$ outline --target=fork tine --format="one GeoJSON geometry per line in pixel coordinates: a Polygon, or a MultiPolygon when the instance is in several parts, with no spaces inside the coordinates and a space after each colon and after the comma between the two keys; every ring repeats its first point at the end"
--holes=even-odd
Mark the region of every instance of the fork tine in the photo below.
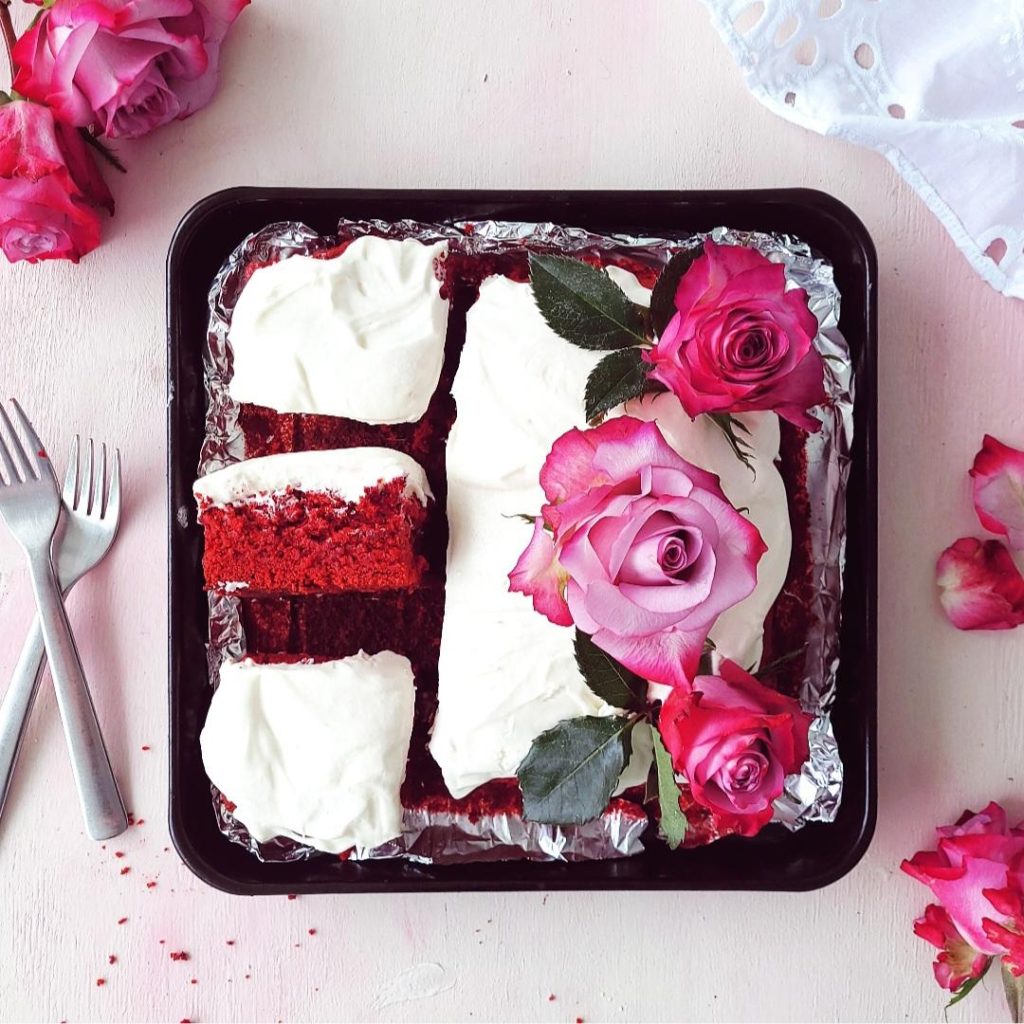
{"type": "Polygon", "coordinates": [[[119,522],[121,499],[121,464],[119,450],[115,448],[113,454],[105,514],[105,518],[111,518],[115,525],[119,522]]]}
{"type": "MultiPolygon", "coordinates": [[[[7,476],[6,482],[0,474],[0,483],[15,484],[21,481],[17,472],[13,461],[4,439],[2,429],[0,429],[0,458],[7,476]]],[[[0,412],[2,412],[2,407],[0,407],[0,412]]]]}
{"type": "Polygon", "coordinates": [[[65,506],[69,509],[74,510],[77,504],[78,496],[79,455],[80,441],[77,434],[73,440],[63,487],[62,500],[65,506]]]}
{"type": "Polygon", "coordinates": [[[91,502],[93,485],[94,461],[94,444],[91,438],[87,442],[85,461],[85,469],[82,476],[80,492],[80,506],[87,515],[91,512],[91,502]]]}
{"type": "Polygon", "coordinates": [[[13,474],[10,482],[15,483],[36,478],[18,435],[7,413],[0,403],[0,430],[6,431],[8,438],[8,443],[4,447],[6,455],[5,465],[9,472],[13,474]],[[15,468],[15,459],[21,468],[20,474],[15,468]],[[14,453],[13,459],[11,455],[12,449],[14,453]]]}
{"type": "Polygon", "coordinates": [[[103,514],[107,461],[106,446],[104,442],[100,447],[98,463],[92,484],[92,490],[90,502],[90,513],[100,518],[103,514]]]}
{"type": "Polygon", "coordinates": [[[32,473],[37,479],[41,479],[47,474],[55,480],[54,470],[48,454],[43,444],[29,419],[25,414],[17,400],[12,398],[11,403],[15,414],[15,418],[29,444],[28,450],[22,446],[22,451],[29,463],[32,473]]]}

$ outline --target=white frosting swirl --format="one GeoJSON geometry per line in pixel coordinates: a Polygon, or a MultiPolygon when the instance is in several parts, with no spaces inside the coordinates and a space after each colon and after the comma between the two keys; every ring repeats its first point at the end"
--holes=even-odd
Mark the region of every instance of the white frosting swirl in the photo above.
{"type": "Polygon", "coordinates": [[[369,236],[355,239],[341,255],[327,260],[297,254],[255,271],[241,292],[232,314],[229,338],[234,363],[228,392],[235,401],[264,405],[280,412],[323,414],[378,424],[412,422],[423,416],[438,382],[443,362],[448,303],[442,298],[433,263],[446,252],[447,242],[426,245],[414,239],[394,240],[369,236]]]}
{"type": "Polygon", "coordinates": [[[250,660],[224,663],[200,740],[207,776],[235,806],[234,815],[258,842],[283,835],[331,854],[355,847],[373,847],[396,837],[401,831],[400,787],[404,778],[414,714],[414,680],[409,660],[390,651],[320,663],[256,664],[250,660]]]}

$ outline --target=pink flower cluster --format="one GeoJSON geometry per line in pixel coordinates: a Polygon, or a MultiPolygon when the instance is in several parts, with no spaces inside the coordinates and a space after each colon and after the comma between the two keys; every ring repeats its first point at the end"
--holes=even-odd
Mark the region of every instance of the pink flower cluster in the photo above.
{"type": "Polygon", "coordinates": [[[537,610],[558,625],[575,625],[617,661],[646,679],[674,688],[660,711],[659,727],[678,771],[687,777],[694,799],[717,815],[721,827],[753,835],[769,819],[786,775],[798,770],[807,757],[810,719],[793,700],[775,693],[729,662],[722,663],[719,676],[696,675],[709,631],[720,614],[752,593],[757,581],[757,565],[766,548],[758,531],[724,496],[717,477],[687,462],[669,445],[656,424],[622,416],[589,430],[571,430],[555,442],[539,477],[547,500],[535,522],[533,538],[509,576],[511,590],[530,595],[537,610]]]}
{"type": "Polygon", "coordinates": [[[99,244],[99,210],[114,211],[112,200],[77,129],[108,139],[137,138],[173,120],[185,118],[207,104],[215,91],[221,45],[229,28],[250,0],[58,0],[45,7],[13,49],[15,99],[8,98],[0,110],[0,148],[6,157],[0,164],[0,246],[9,260],[78,259],[99,244]]]}
{"type": "Polygon", "coordinates": [[[938,903],[930,904],[914,925],[914,932],[940,950],[933,965],[936,981],[952,993],[983,974],[993,958],[1001,958],[1005,968],[1015,979],[1024,976],[1024,822],[1010,829],[1004,809],[994,801],[980,812],[965,811],[956,824],[937,828],[937,849],[918,852],[900,865],[905,872],[929,887],[938,903]]]}
{"type": "Polygon", "coordinates": [[[942,607],[954,625],[963,630],[983,629],[994,630],[1013,628],[1024,623],[1024,580],[1010,552],[1024,552],[1024,453],[987,435],[970,471],[975,509],[982,527],[1006,538],[1008,543],[993,539],[960,538],[942,553],[937,562],[937,579],[942,607]]]}

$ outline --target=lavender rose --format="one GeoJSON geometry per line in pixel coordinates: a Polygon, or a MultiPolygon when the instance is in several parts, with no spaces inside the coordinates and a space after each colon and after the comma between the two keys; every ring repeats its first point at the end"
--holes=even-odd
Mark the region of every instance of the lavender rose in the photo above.
{"type": "Polygon", "coordinates": [[[509,576],[511,589],[532,596],[535,608],[555,623],[577,626],[618,661],[646,679],[684,687],[695,674],[708,632],[720,614],[750,594],[756,585],[756,565],[766,549],[759,532],[726,499],[715,476],[687,462],[669,446],[655,423],[618,416],[591,430],[571,430],[556,441],[542,469],[540,481],[548,500],[536,522],[533,538],[509,576]]]}

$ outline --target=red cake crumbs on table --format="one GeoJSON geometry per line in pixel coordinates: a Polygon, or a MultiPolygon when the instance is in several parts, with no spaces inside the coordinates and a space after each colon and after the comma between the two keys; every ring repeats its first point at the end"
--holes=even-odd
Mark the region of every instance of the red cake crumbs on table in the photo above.
{"type": "Polygon", "coordinates": [[[123,876],[129,874],[131,870],[130,866],[125,865],[120,871],[120,874],[123,876]]]}
{"type": "Polygon", "coordinates": [[[171,961],[181,962],[190,960],[190,954],[185,951],[173,951],[169,954],[171,961]]]}
{"type": "Polygon", "coordinates": [[[354,503],[328,493],[288,489],[284,493],[222,506],[203,501],[199,507],[205,542],[203,565],[208,588],[217,589],[229,583],[243,584],[249,592],[300,594],[405,589],[417,586],[426,564],[417,550],[417,537],[427,512],[415,495],[407,495],[404,476],[371,487],[354,503]]]}
{"type": "Polygon", "coordinates": [[[96,987],[101,987],[106,985],[106,979],[102,977],[96,979],[95,983],[96,987]]]}
{"type": "Polygon", "coordinates": [[[122,917],[117,920],[117,925],[121,925],[125,924],[128,920],[128,918],[126,917],[122,917]]]}
{"type": "Polygon", "coordinates": [[[117,956],[111,953],[108,957],[108,964],[111,965],[115,964],[117,961],[117,956]]]}

